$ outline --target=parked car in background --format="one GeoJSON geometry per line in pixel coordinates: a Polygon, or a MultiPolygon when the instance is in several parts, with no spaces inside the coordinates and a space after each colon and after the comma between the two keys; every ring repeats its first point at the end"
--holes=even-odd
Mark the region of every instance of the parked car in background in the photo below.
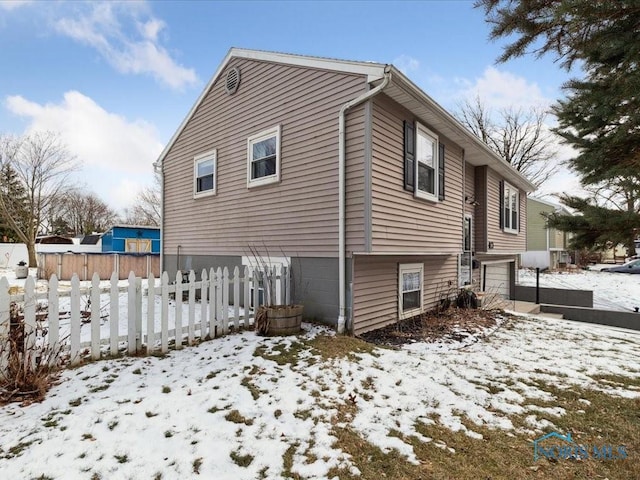
{"type": "Polygon", "coordinates": [[[636,259],[628,262],[622,265],[613,267],[603,268],[601,270],[602,272],[621,273],[640,274],[640,259],[636,259]]]}

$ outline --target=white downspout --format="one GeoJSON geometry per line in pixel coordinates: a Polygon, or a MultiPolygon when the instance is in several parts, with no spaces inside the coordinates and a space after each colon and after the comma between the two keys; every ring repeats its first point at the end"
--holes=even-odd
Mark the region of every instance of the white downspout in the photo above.
{"type": "Polygon", "coordinates": [[[337,328],[338,333],[344,333],[346,321],[346,281],[345,262],[346,258],[345,245],[345,208],[346,202],[345,179],[346,175],[345,170],[345,115],[347,110],[364,102],[381,92],[388,84],[391,77],[389,64],[384,69],[384,77],[382,83],[376,87],[343,105],[339,113],[339,314],[337,328]]]}
{"type": "Polygon", "coordinates": [[[160,196],[160,212],[161,216],[160,221],[160,240],[159,244],[160,252],[160,268],[159,272],[161,277],[163,273],[164,263],[163,241],[164,233],[164,181],[163,162],[160,163],[157,161],[153,163],[154,172],[160,175],[160,189],[161,187],[160,196]]]}

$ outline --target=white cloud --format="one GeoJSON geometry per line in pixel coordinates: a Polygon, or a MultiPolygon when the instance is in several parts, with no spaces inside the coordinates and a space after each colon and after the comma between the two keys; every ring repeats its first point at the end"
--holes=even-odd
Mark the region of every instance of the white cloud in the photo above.
{"type": "Polygon", "coordinates": [[[26,5],[32,3],[32,0],[0,0],[0,9],[2,9],[8,11],[14,10],[26,5]]]}
{"type": "Polygon", "coordinates": [[[393,60],[393,65],[397,67],[401,72],[407,75],[412,71],[417,71],[420,67],[420,61],[406,54],[403,54],[393,60]]]}
{"type": "Polygon", "coordinates": [[[132,206],[138,193],[151,184],[150,182],[142,182],[128,178],[124,178],[114,184],[111,190],[113,195],[118,201],[118,203],[113,205],[117,208],[126,208],[132,206]]]}
{"type": "Polygon", "coordinates": [[[59,104],[40,104],[28,100],[21,96],[11,96],[6,98],[6,106],[9,111],[30,121],[26,131],[55,131],[60,133],[61,139],[76,157],[82,168],[81,177],[88,186],[112,206],[119,208],[126,206],[129,199],[135,195],[141,186],[151,183],[153,172],[152,163],[156,160],[163,146],[153,125],[141,120],[132,121],[113,113],[108,112],[90,98],[77,91],[69,91],[59,104]]]}
{"type": "Polygon", "coordinates": [[[143,74],[150,74],[160,82],[172,88],[179,89],[197,83],[198,78],[194,70],[180,65],[160,43],[160,35],[166,24],[161,20],[150,15],[139,5],[128,2],[122,4],[106,2],[86,4],[90,11],[83,14],[58,19],[54,24],[56,31],[77,41],[95,48],[115,69],[122,73],[143,74]]]}
{"type": "Polygon", "coordinates": [[[500,109],[511,108],[549,107],[554,100],[545,97],[538,85],[512,73],[489,66],[484,71],[482,76],[472,81],[465,79],[456,79],[456,83],[461,87],[457,95],[464,100],[479,97],[487,107],[500,109]]]}

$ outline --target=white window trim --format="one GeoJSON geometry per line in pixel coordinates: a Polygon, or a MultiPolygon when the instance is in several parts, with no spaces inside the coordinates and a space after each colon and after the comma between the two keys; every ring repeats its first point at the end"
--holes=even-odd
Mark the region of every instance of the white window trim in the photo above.
{"type": "Polygon", "coordinates": [[[269,129],[248,137],[247,144],[247,188],[249,188],[280,182],[280,146],[281,126],[278,125],[269,129]],[[252,149],[252,144],[256,142],[264,140],[275,135],[276,139],[276,172],[272,175],[255,179],[251,179],[252,149]]]}
{"type": "Polygon", "coordinates": [[[193,198],[200,198],[215,195],[217,192],[217,150],[215,149],[198,155],[194,157],[193,170],[193,198]],[[199,192],[197,190],[197,169],[199,164],[213,159],[213,188],[210,190],[206,190],[199,192]]]}
{"type": "Polygon", "coordinates": [[[399,264],[398,275],[398,315],[400,319],[405,319],[421,314],[423,310],[424,294],[424,264],[420,263],[415,263],[413,264],[399,264]],[[415,272],[420,272],[420,307],[409,310],[403,310],[403,273],[412,273],[415,272]]]}
{"type": "MultiPolygon", "coordinates": [[[[510,205],[511,195],[515,192],[517,196],[516,203],[517,222],[519,223],[520,219],[520,194],[519,190],[511,185],[505,181],[504,183],[503,196],[503,202],[507,192],[509,192],[508,201],[509,199],[509,207],[510,205]]],[[[503,206],[503,210],[502,214],[503,218],[503,232],[513,234],[518,234],[518,225],[513,229],[511,225],[512,221],[511,215],[512,211],[510,207],[509,210],[510,216],[506,216],[507,205],[506,201],[503,206]],[[507,227],[507,219],[509,224],[509,227],[507,227]]]]}
{"type": "Polygon", "coordinates": [[[417,122],[416,123],[415,142],[416,142],[414,166],[415,170],[414,175],[415,188],[414,189],[414,197],[434,202],[439,202],[439,183],[438,179],[439,159],[439,138],[436,134],[424,126],[417,122]],[[433,158],[434,180],[434,193],[425,192],[420,190],[419,187],[418,175],[419,165],[418,138],[419,132],[431,138],[434,146],[433,158]]]}

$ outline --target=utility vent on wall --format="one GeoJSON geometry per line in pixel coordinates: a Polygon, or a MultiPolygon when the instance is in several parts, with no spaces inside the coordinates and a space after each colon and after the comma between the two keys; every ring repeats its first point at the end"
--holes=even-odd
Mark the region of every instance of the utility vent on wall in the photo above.
{"type": "Polygon", "coordinates": [[[238,68],[234,67],[227,71],[226,79],[226,83],[225,87],[228,94],[230,95],[234,94],[237,90],[239,86],[240,82],[240,72],[238,68]]]}

